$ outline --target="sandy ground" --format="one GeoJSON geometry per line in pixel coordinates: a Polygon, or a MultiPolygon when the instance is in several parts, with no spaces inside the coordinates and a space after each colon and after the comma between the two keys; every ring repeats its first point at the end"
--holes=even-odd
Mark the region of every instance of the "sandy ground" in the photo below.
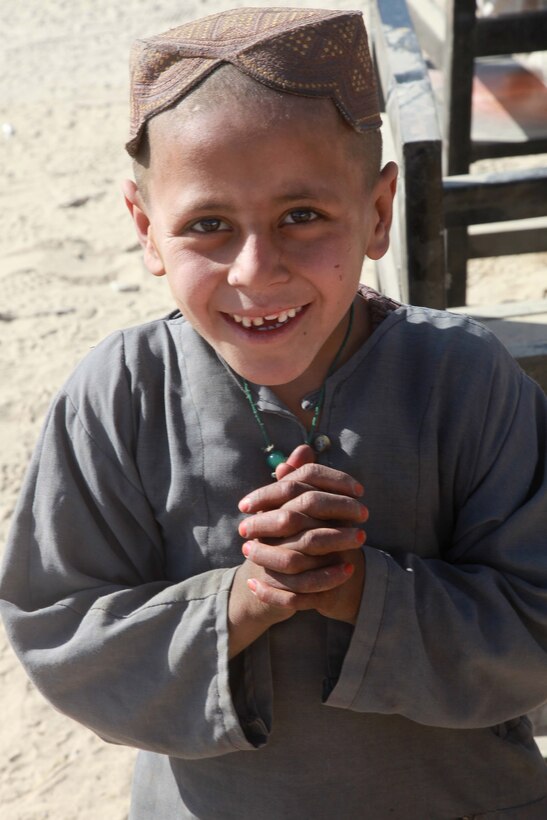
{"type": "MultiPolygon", "coordinates": [[[[113,329],[147,320],[170,310],[171,300],[163,282],[146,275],[119,188],[120,180],[129,173],[129,162],[123,150],[127,118],[127,61],[130,41],[235,4],[201,0],[178,4],[182,11],[172,12],[175,4],[145,0],[93,0],[28,0],[0,5],[0,29],[5,33],[0,65],[0,206],[2,214],[0,233],[0,535],[4,541],[22,477],[50,398],[85,352],[113,329]]],[[[126,818],[133,751],[108,745],[53,710],[27,680],[3,635],[0,639],[0,687],[3,717],[0,723],[0,803],[3,820],[89,820],[99,817],[114,820],[126,818]]],[[[518,260],[475,263],[471,277],[471,302],[513,299],[517,283],[519,298],[542,299],[546,285],[545,255],[518,260]]],[[[352,8],[356,3],[331,3],[325,5],[352,8]]]]}

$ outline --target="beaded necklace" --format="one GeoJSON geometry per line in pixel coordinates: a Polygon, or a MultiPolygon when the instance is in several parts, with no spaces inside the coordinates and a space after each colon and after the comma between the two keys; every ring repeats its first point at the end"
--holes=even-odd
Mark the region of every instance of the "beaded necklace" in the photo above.
{"type": "MultiPolygon", "coordinates": [[[[260,412],[253,398],[247,381],[243,380],[242,385],[244,393],[248,401],[255,419],[260,429],[266,445],[263,449],[265,453],[268,466],[273,470],[272,475],[275,479],[275,468],[287,460],[287,456],[281,451],[277,449],[270,438],[260,412]]],[[[318,398],[316,403],[310,428],[305,440],[305,444],[311,444],[316,431],[324,401],[327,380],[334,371],[342,353],[347,343],[352,329],[354,316],[354,307],[353,302],[350,308],[348,326],[342,342],[328,371],[320,390],[318,398]]]]}

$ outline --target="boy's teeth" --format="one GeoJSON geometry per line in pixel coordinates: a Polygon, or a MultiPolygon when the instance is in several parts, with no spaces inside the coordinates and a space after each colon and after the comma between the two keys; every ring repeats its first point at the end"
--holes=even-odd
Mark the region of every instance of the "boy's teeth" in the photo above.
{"type": "Polygon", "coordinates": [[[294,318],[299,312],[303,308],[300,307],[288,309],[277,314],[273,314],[262,317],[256,317],[252,318],[248,317],[243,317],[237,314],[232,314],[234,321],[242,324],[244,328],[249,328],[253,326],[258,327],[264,324],[265,321],[276,321],[280,324],[284,323],[290,318],[294,318]]]}

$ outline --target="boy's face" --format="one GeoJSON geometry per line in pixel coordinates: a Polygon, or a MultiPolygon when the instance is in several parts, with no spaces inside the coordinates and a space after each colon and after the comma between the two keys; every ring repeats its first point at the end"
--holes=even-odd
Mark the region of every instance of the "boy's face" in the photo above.
{"type": "Polygon", "coordinates": [[[169,119],[150,130],[151,162],[145,203],[133,184],[125,192],[143,246],[147,266],[154,275],[167,275],[176,304],[186,318],[240,376],[252,382],[274,386],[287,384],[304,375],[322,381],[344,335],[349,307],[355,297],[365,253],[376,259],[386,252],[396,169],[388,165],[374,186],[367,184],[362,166],[349,148],[346,127],[329,101],[308,101],[296,106],[291,99],[286,116],[266,117],[257,102],[235,108],[227,104],[207,111],[198,108],[178,121],[176,129],[168,129],[169,119]]]}

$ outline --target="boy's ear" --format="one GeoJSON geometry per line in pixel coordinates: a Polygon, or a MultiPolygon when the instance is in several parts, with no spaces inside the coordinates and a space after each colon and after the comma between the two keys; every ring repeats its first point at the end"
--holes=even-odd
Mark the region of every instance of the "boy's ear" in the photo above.
{"type": "Polygon", "coordinates": [[[393,162],[388,162],[381,172],[379,178],[372,191],[372,197],[374,213],[374,226],[366,252],[368,257],[375,260],[379,259],[387,252],[389,245],[389,234],[391,226],[393,213],[393,204],[397,186],[398,166],[393,162]]]}
{"type": "Polygon", "coordinates": [[[122,189],[126,205],[130,213],[134,223],[138,239],[144,251],[144,262],[149,272],[156,276],[161,276],[165,274],[163,263],[154,242],[149,216],[148,218],[145,205],[136,183],[132,180],[126,179],[122,184],[122,189]]]}

